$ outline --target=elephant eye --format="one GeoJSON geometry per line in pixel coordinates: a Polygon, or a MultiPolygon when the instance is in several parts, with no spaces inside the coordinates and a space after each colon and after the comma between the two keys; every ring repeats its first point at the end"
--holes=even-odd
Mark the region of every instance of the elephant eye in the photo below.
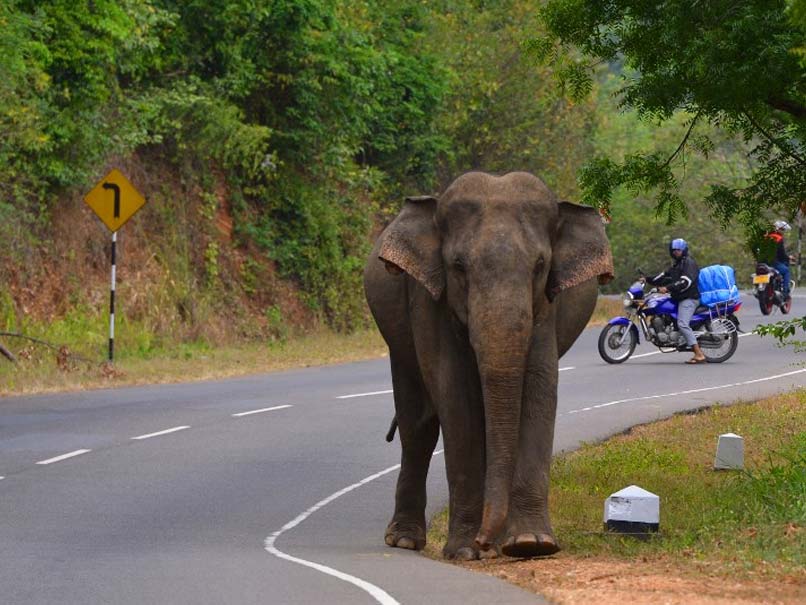
{"type": "Polygon", "coordinates": [[[458,257],[454,259],[453,264],[453,268],[458,271],[464,273],[466,269],[464,261],[460,258],[459,259],[458,257]]]}
{"type": "Polygon", "coordinates": [[[545,259],[541,256],[537,261],[535,265],[534,271],[535,273],[539,273],[544,269],[545,265],[545,259]]]}

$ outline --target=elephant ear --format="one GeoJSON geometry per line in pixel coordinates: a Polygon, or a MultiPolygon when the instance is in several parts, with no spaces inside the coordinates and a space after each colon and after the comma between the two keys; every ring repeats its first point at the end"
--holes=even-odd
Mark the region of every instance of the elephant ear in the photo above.
{"type": "Polygon", "coordinates": [[[445,284],[445,279],[441,253],[441,240],[434,221],[437,199],[432,196],[407,197],[404,207],[395,219],[387,228],[384,233],[378,256],[386,265],[389,272],[396,272],[396,268],[407,273],[424,286],[436,301],[441,297],[445,284]]]}
{"type": "Polygon", "coordinates": [[[613,261],[602,218],[596,210],[589,207],[562,201],[559,205],[559,225],[552,256],[552,264],[547,286],[547,296],[551,300],[562,291],[580,284],[594,277],[598,278],[600,285],[609,282],[613,277],[613,261]]]}

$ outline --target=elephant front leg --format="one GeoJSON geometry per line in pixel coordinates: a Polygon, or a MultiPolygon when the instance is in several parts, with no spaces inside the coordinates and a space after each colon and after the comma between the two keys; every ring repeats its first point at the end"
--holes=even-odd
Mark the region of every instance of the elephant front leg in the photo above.
{"type": "Polygon", "coordinates": [[[544,556],[554,554],[560,549],[551,527],[549,511],[549,481],[557,401],[557,363],[556,348],[550,345],[532,351],[525,380],[518,453],[506,534],[501,544],[503,553],[508,556],[519,557],[544,556]]]}
{"type": "Polygon", "coordinates": [[[480,553],[475,541],[481,523],[483,506],[485,461],[484,416],[477,375],[469,371],[463,372],[458,368],[458,379],[446,382],[450,386],[441,394],[442,398],[439,404],[446,463],[446,469],[449,486],[449,521],[448,536],[442,555],[449,559],[470,560],[497,555],[496,551],[480,553]]]}
{"type": "Polygon", "coordinates": [[[426,496],[426,479],[432,455],[439,436],[439,425],[437,416],[429,411],[431,407],[427,395],[417,372],[408,372],[401,366],[395,364],[393,358],[392,369],[394,394],[397,420],[402,449],[401,466],[396,489],[394,514],[385,531],[385,543],[390,546],[415,550],[421,550],[426,544],[426,522],[425,518],[426,496]]]}

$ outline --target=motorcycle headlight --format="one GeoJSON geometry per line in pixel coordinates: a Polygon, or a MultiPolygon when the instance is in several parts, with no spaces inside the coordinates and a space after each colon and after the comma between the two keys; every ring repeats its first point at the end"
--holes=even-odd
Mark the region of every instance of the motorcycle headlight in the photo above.
{"type": "Polygon", "coordinates": [[[623,306],[626,307],[631,307],[633,303],[633,299],[632,298],[628,296],[623,299],[623,306]]]}

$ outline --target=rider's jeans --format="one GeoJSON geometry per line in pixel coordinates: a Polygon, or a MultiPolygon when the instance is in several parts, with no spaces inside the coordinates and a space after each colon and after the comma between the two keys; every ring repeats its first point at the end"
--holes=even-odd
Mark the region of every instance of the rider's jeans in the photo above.
{"type": "Polygon", "coordinates": [[[781,262],[775,262],[773,266],[782,275],[783,279],[783,294],[785,298],[788,294],[789,295],[790,277],[790,269],[788,264],[781,262]]]}
{"type": "Polygon", "coordinates": [[[690,321],[699,303],[698,299],[686,299],[678,302],[678,327],[680,332],[684,337],[688,346],[692,346],[698,343],[693,331],[690,326],[690,321]]]}

